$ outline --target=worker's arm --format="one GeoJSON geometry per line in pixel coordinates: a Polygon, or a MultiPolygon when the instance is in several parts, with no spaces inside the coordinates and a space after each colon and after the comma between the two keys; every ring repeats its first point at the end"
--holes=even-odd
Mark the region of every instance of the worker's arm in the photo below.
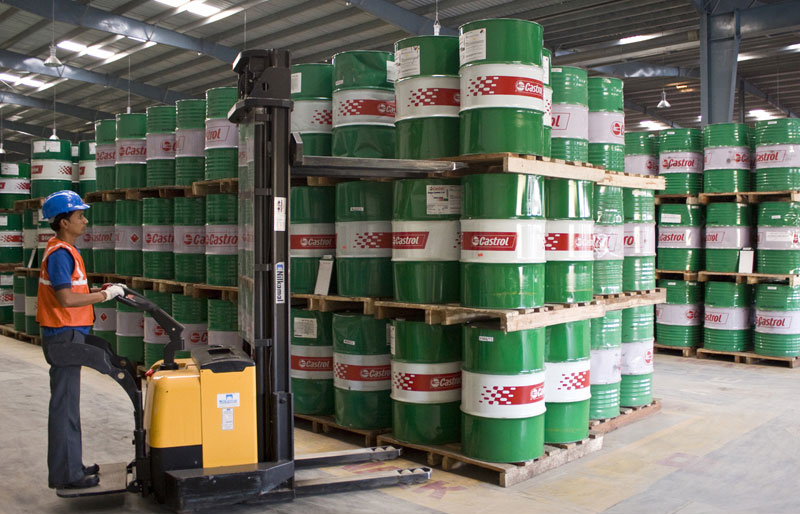
{"type": "Polygon", "coordinates": [[[65,308],[80,307],[106,301],[106,294],[101,292],[83,293],[77,293],[68,288],[55,290],[55,294],[60,304],[65,308]]]}

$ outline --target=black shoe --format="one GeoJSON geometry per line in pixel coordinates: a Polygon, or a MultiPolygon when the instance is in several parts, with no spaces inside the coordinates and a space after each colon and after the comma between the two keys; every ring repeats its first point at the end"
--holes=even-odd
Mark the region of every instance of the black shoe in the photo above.
{"type": "Polygon", "coordinates": [[[95,475],[87,475],[83,477],[83,478],[67,484],[49,484],[49,488],[62,489],[81,489],[93,487],[99,485],[99,477],[95,475]]]}
{"type": "Polygon", "coordinates": [[[88,467],[84,466],[82,466],[82,467],[84,475],[96,475],[99,471],[99,466],[98,464],[94,464],[88,467]]]}

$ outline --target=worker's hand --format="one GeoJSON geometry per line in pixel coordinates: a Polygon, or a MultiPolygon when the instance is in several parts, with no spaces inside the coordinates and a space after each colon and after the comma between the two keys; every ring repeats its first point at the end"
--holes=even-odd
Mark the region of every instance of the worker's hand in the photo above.
{"type": "Polygon", "coordinates": [[[108,301],[119,296],[124,296],[125,293],[123,289],[120,285],[111,284],[109,285],[104,285],[102,292],[105,296],[105,301],[108,301]]]}

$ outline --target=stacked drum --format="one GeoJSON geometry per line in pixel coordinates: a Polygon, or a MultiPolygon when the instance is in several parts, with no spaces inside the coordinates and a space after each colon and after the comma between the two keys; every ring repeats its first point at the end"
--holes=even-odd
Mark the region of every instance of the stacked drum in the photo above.
{"type": "Polygon", "coordinates": [[[800,356],[800,286],[764,284],[757,284],[756,289],[755,312],[755,328],[753,337],[754,351],[759,354],[769,356],[800,356]]]}
{"type": "Polygon", "coordinates": [[[70,142],[66,140],[35,140],[32,145],[31,176],[31,194],[32,198],[45,197],[54,192],[62,190],[70,190],[72,186],[72,159],[70,142]]]}
{"type": "Polygon", "coordinates": [[[553,91],[551,83],[551,51],[543,47],[542,54],[542,66],[544,75],[543,82],[543,98],[545,111],[543,121],[543,155],[550,158],[552,149],[551,147],[552,131],[552,113],[553,91]]]}
{"type": "Polygon", "coordinates": [[[291,71],[291,97],[294,104],[291,117],[291,133],[300,133],[303,144],[303,155],[331,155],[332,103],[333,65],[324,63],[292,64],[291,71]]]}
{"type": "Polygon", "coordinates": [[[588,162],[589,137],[588,133],[589,119],[587,71],[580,68],[566,66],[551,68],[550,78],[552,86],[551,143],[551,157],[576,162],[588,162]]]}
{"type": "MultiPolygon", "coordinates": [[[[463,187],[461,264],[461,304],[470,307],[493,308],[529,308],[543,305],[545,300],[545,240],[546,222],[544,218],[544,180],[541,176],[504,173],[500,174],[477,174],[465,176],[462,180],[463,187]]],[[[588,288],[591,294],[591,280],[588,288]]]]}
{"type": "Polygon", "coordinates": [[[116,119],[116,173],[115,184],[116,188],[139,188],[146,186],[147,153],[146,125],[147,120],[146,113],[129,113],[127,114],[117,114],[116,119]]]}
{"type": "Polygon", "coordinates": [[[545,399],[546,405],[544,442],[551,443],[564,443],[578,441],[588,437],[589,415],[591,391],[590,386],[591,324],[589,320],[547,326],[547,333],[545,351],[545,399]]]}
{"type": "Polygon", "coordinates": [[[625,132],[625,172],[644,175],[657,175],[659,159],[658,152],[658,138],[655,132],[625,132]]]}
{"type": "Polygon", "coordinates": [[[460,118],[460,154],[481,154],[501,152],[541,155],[545,152],[544,131],[544,76],[542,57],[542,27],[537,23],[516,19],[487,19],[468,23],[460,27],[459,65],[461,95],[460,118]],[[514,131],[505,128],[514,126],[514,131]]]}
{"type": "Polygon", "coordinates": [[[602,166],[609,170],[618,171],[625,171],[625,125],[623,89],[623,82],[619,79],[607,77],[589,77],[588,82],[589,128],[589,163],[602,166]]]}
{"type": "Polygon", "coordinates": [[[208,344],[229,347],[242,347],[242,342],[239,334],[238,315],[237,304],[231,301],[219,299],[208,299],[208,344]]]}
{"type": "Polygon", "coordinates": [[[142,311],[119,302],[116,302],[116,353],[121,357],[125,358],[134,363],[142,363],[144,358],[144,319],[142,311]]]}
{"type": "Polygon", "coordinates": [[[758,205],[757,232],[756,268],[758,273],[784,274],[793,274],[800,273],[800,202],[765,202],[758,205]]]}
{"type": "Polygon", "coordinates": [[[700,283],[692,281],[668,280],[660,280],[658,286],[666,289],[667,294],[666,303],[656,306],[656,340],[662,345],[676,347],[700,347],[703,337],[703,287],[700,283]]]}
{"type": "Polygon", "coordinates": [[[30,181],[31,167],[29,163],[0,163],[0,209],[14,209],[14,202],[30,198],[30,181]]]}
{"type": "Polygon", "coordinates": [[[238,217],[237,196],[233,194],[215,194],[206,196],[206,223],[205,242],[206,268],[205,283],[213,285],[226,286],[236,286],[238,281],[238,217]]]}
{"type": "Polygon", "coordinates": [[[176,101],[175,159],[175,177],[174,184],[179,185],[189,186],[194,182],[204,180],[205,140],[205,123],[206,101],[197,99],[185,99],[176,101]]]}
{"type": "Polygon", "coordinates": [[[317,311],[310,311],[292,308],[291,313],[291,368],[290,373],[295,413],[310,415],[332,415],[334,410],[333,352],[332,331],[332,313],[317,311]]]}
{"type": "Polygon", "coordinates": [[[96,184],[97,190],[103,191],[115,189],[116,172],[115,168],[116,160],[116,120],[114,119],[96,121],[95,126],[96,156],[96,172],[97,180],[96,184]]]}
{"type": "Polygon", "coordinates": [[[396,157],[402,159],[431,159],[459,155],[458,140],[455,136],[459,130],[460,83],[458,73],[458,38],[446,36],[417,36],[395,42],[395,63],[397,67],[397,80],[395,84],[395,91],[397,110],[395,120],[397,149],[396,157]]]}
{"type": "Polygon", "coordinates": [[[89,193],[97,190],[96,179],[96,144],[94,140],[79,141],[79,193],[82,197],[89,193]]]}
{"type": "Polygon", "coordinates": [[[407,179],[394,182],[392,229],[392,256],[394,297],[396,301],[423,303],[446,303],[457,302],[459,298],[459,270],[460,240],[461,186],[458,180],[434,179],[407,179]]]}
{"type": "Polygon", "coordinates": [[[708,349],[728,352],[735,351],[746,351],[752,348],[751,318],[752,292],[752,286],[744,283],[720,282],[708,281],[705,285],[705,296],[703,342],[703,347],[708,349]]]}
{"type": "MultiPolygon", "coordinates": [[[[320,259],[325,255],[334,255],[336,250],[335,211],[334,203],[335,197],[335,187],[321,186],[309,187],[305,186],[291,187],[290,196],[290,247],[291,293],[314,293],[320,259]]],[[[332,287],[328,292],[333,295],[336,289],[332,287]]]]}
{"type": "MultiPolygon", "coordinates": [[[[107,341],[115,352],[117,352],[116,333],[116,324],[117,320],[116,309],[116,300],[108,300],[110,301],[98,303],[94,305],[95,319],[92,331],[93,334],[107,341]]],[[[99,288],[103,284],[92,284],[92,288],[99,288]]]]}
{"type": "Polygon", "coordinates": [[[128,276],[142,276],[142,256],[143,240],[142,217],[142,202],[134,200],[117,200],[115,204],[114,245],[114,268],[116,274],[128,276]]]}
{"type": "MultiPolygon", "coordinates": [[[[144,349],[143,351],[144,367],[149,368],[158,361],[163,359],[164,346],[169,343],[169,337],[165,330],[155,320],[150,313],[145,312],[143,321],[144,325],[143,332],[143,339],[144,349]]],[[[144,296],[157,305],[167,313],[171,315],[172,311],[172,294],[165,292],[160,292],[150,289],[144,290],[144,296]]]]}
{"type": "Polygon", "coordinates": [[[654,319],[652,306],[642,306],[622,310],[622,350],[620,396],[620,405],[624,407],[633,407],[651,404],[652,400],[653,355],[654,335],[654,319]]]}
{"type": "Polygon", "coordinates": [[[738,203],[710,203],[706,208],[705,249],[705,270],[717,272],[738,272],[739,260],[742,248],[752,248],[751,237],[751,210],[749,205],[738,203]]]}
{"type": "Polygon", "coordinates": [[[170,185],[175,183],[176,112],[176,106],[152,106],[147,108],[146,115],[146,141],[147,145],[146,152],[146,183],[148,187],[155,186],[170,185]]]}
{"type": "Polygon", "coordinates": [[[173,199],[174,215],[173,219],[174,279],[181,282],[200,282],[206,277],[206,259],[205,255],[206,239],[206,230],[205,226],[206,214],[206,199],[202,197],[178,197],[173,199]]]}
{"type": "Polygon", "coordinates": [[[238,97],[238,89],[234,87],[222,87],[206,90],[205,150],[205,180],[212,180],[237,177],[238,160],[238,126],[227,119],[228,112],[235,103],[238,97]]]}
{"type": "Polygon", "coordinates": [[[604,419],[616,417],[620,411],[620,396],[622,337],[622,310],[608,311],[602,318],[595,318],[591,320],[590,384],[591,398],[588,416],[592,419],[604,419]]]}
{"type": "Polygon", "coordinates": [[[740,192],[750,190],[750,147],[748,133],[748,126],[742,123],[720,123],[706,126],[703,133],[704,145],[703,191],[707,193],[740,192]]]}
{"type": "Polygon", "coordinates": [[[672,204],[664,204],[659,207],[657,268],[663,270],[686,271],[699,271],[703,269],[703,226],[704,222],[703,207],[698,205],[672,204]]]}
{"type": "Polygon", "coordinates": [[[332,155],[351,157],[394,158],[395,153],[395,106],[394,83],[396,76],[396,70],[392,54],[387,52],[361,50],[338,53],[333,58],[333,86],[332,155]]]}
{"type": "MultiPolygon", "coordinates": [[[[172,316],[185,327],[182,334],[183,344],[183,349],[187,352],[196,347],[201,346],[206,346],[208,342],[208,327],[207,323],[208,317],[207,302],[207,298],[195,298],[180,294],[172,294],[172,316]]],[[[188,355],[188,353],[184,353],[181,355],[188,355]]]]}
{"type": "Polygon", "coordinates": [[[114,202],[96,202],[91,205],[93,225],[92,234],[92,242],[93,268],[96,273],[115,273],[115,206],[114,202]]]}
{"type": "Polygon", "coordinates": [[[143,236],[142,253],[142,275],[147,278],[166,279],[172,279],[174,274],[174,262],[173,253],[174,245],[173,222],[173,200],[168,198],[143,198],[142,203],[143,236]]]}
{"type": "Polygon", "coordinates": [[[671,129],[660,132],[659,141],[659,174],[665,176],[666,187],[662,194],[683,194],[696,195],[702,191],[703,183],[703,141],[700,129],[686,128],[688,129],[671,129]]]}
{"type": "Polygon", "coordinates": [[[623,291],[623,273],[624,251],[623,242],[625,234],[623,199],[623,189],[619,187],[595,185],[594,190],[595,217],[594,236],[593,290],[595,295],[615,294],[623,291]]]}
{"type": "Polygon", "coordinates": [[[755,162],[755,191],[772,191],[795,190],[800,189],[800,153],[797,149],[800,142],[800,119],[792,118],[758,121],[755,128],[756,155],[755,162]]]}

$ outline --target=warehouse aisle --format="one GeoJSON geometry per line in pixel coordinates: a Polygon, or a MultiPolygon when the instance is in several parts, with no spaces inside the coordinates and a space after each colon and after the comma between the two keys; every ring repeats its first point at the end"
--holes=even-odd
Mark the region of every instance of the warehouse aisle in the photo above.
{"type": "MultiPolygon", "coordinates": [[[[664,400],[661,413],[607,435],[603,451],[506,490],[475,479],[435,470],[431,482],[417,486],[306,499],[288,505],[235,507],[226,512],[327,513],[366,513],[443,512],[451,514],[505,512],[584,514],[606,512],[617,514],[704,513],[797,513],[800,454],[798,445],[786,443],[800,437],[800,407],[797,402],[799,370],[768,366],[748,366],[659,355],[656,360],[656,395],[664,400]]],[[[46,425],[48,397],[48,368],[38,347],[0,336],[0,457],[0,513],[55,512],[167,512],[154,504],[130,494],[97,500],[62,500],[46,487],[46,425]]],[[[125,395],[106,377],[85,370],[82,385],[82,419],[85,463],[131,460],[131,410],[125,395]]],[[[297,430],[297,453],[331,450],[350,446],[342,441],[297,430]]],[[[407,461],[356,466],[342,473],[413,464],[407,461]]]]}

